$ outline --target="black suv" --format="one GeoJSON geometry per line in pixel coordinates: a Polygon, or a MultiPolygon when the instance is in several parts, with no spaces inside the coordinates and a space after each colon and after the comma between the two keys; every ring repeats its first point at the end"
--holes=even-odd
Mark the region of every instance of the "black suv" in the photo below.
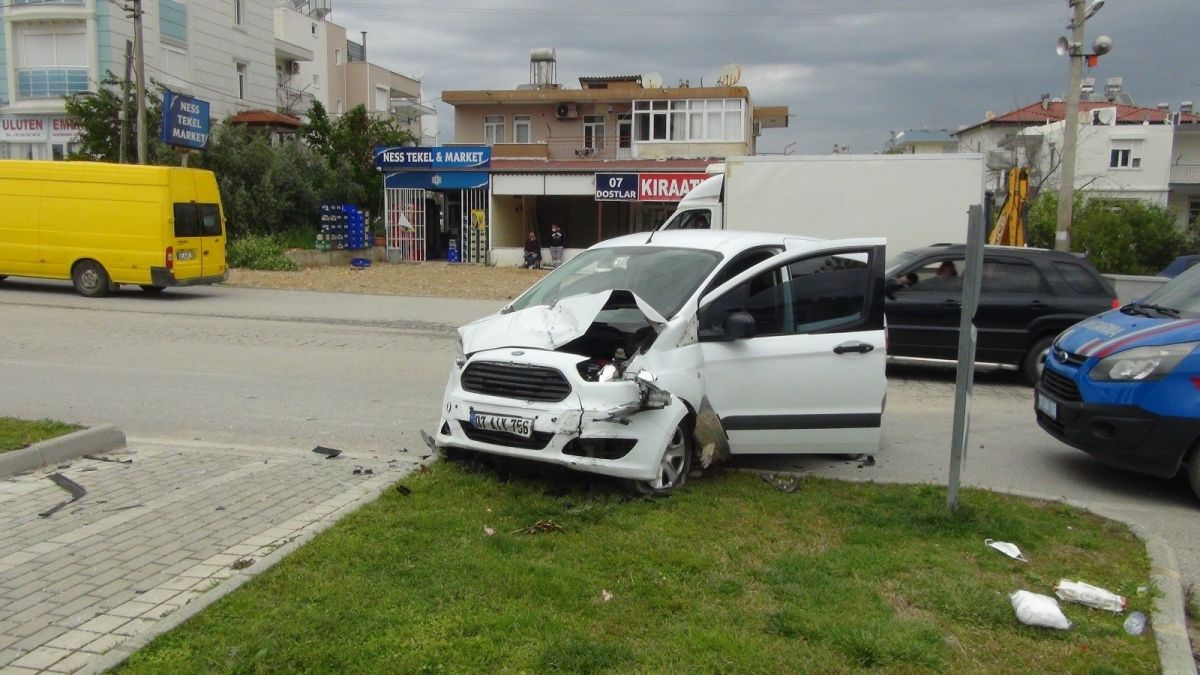
{"type": "MultiPolygon", "coordinates": [[[[1086,260],[1068,253],[1042,249],[987,246],[984,253],[980,301],[975,321],[978,332],[976,361],[980,364],[1019,369],[1031,384],[1037,383],[1044,357],[1054,337],[1076,322],[1119,306],[1113,287],[1086,260]]],[[[902,360],[908,358],[955,360],[957,355],[965,250],[964,245],[943,245],[903,252],[888,261],[888,297],[886,304],[890,356],[902,360]]]]}

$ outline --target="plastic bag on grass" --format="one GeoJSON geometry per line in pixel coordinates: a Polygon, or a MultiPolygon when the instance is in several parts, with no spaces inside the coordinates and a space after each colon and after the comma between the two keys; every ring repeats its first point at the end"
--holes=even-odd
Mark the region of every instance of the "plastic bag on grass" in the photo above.
{"type": "Polygon", "coordinates": [[[1061,579],[1059,583],[1054,587],[1055,593],[1060,599],[1116,613],[1122,612],[1126,606],[1126,598],[1101,588],[1082,582],[1074,582],[1067,579],[1061,579]]]}
{"type": "Polygon", "coordinates": [[[1056,600],[1049,596],[1034,593],[1024,590],[1020,590],[1009,595],[1017,618],[1022,624],[1033,626],[1066,630],[1070,628],[1072,624],[1061,611],[1056,600]]]}

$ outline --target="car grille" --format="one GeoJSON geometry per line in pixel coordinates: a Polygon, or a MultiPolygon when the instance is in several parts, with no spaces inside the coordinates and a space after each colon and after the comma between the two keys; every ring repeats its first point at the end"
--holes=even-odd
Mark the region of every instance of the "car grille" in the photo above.
{"type": "Polygon", "coordinates": [[[1040,385],[1044,391],[1060,401],[1077,402],[1082,400],[1078,387],[1073,380],[1049,368],[1044,368],[1040,385]]]}
{"type": "Polygon", "coordinates": [[[571,392],[571,385],[560,371],[546,367],[484,361],[468,364],[461,377],[461,386],[467,391],[501,397],[532,401],[555,402],[564,400],[571,392]]]}
{"type": "Polygon", "coordinates": [[[472,441],[487,443],[495,445],[533,450],[542,450],[548,445],[554,434],[550,432],[540,432],[534,431],[532,437],[527,439],[523,437],[496,431],[477,428],[467,421],[460,421],[460,425],[465,435],[472,441]]]}

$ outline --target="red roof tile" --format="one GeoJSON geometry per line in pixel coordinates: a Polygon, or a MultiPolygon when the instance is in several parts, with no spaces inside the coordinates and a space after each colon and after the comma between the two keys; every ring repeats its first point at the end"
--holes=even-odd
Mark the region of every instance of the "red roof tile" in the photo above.
{"type": "MultiPolygon", "coordinates": [[[[1066,102],[1049,102],[1045,108],[1038,102],[1003,114],[957,131],[960,135],[963,131],[990,124],[1027,126],[1062,121],[1065,117],[1066,102]]],[[[1160,109],[1116,104],[1106,101],[1080,101],[1080,110],[1085,111],[1100,108],[1117,108],[1117,123],[1122,124],[1141,124],[1147,121],[1151,124],[1162,124],[1166,122],[1168,112],[1160,109]]],[[[1180,114],[1180,123],[1200,123],[1200,114],[1180,114]]]]}

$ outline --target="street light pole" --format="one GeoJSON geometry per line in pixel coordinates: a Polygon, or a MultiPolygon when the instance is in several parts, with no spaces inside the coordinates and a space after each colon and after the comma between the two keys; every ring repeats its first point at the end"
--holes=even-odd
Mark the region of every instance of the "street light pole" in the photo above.
{"type": "Polygon", "coordinates": [[[1055,249],[1061,251],[1070,251],[1070,227],[1072,223],[1080,93],[1084,56],[1082,47],[1084,38],[1085,0],[1067,0],[1073,12],[1072,33],[1068,46],[1069,68],[1069,83],[1066,100],[1063,152],[1059,187],[1055,249]]]}

